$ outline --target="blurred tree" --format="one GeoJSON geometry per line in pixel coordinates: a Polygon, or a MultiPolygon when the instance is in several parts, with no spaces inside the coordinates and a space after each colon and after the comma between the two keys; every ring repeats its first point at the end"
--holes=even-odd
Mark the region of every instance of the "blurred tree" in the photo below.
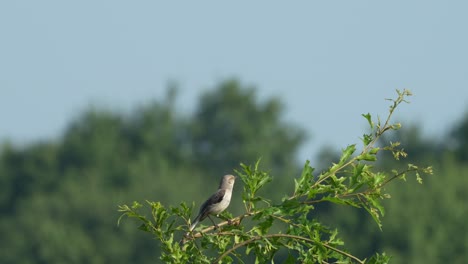
{"type": "Polygon", "coordinates": [[[460,121],[456,123],[455,127],[451,131],[450,136],[448,140],[448,147],[455,152],[457,159],[462,162],[468,162],[468,112],[460,121]]]}
{"type": "Polygon", "coordinates": [[[295,158],[298,149],[305,139],[305,134],[303,129],[284,122],[282,118],[284,107],[278,98],[271,98],[258,103],[256,91],[253,87],[244,87],[236,80],[223,81],[215,90],[203,94],[192,121],[194,152],[198,166],[209,172],[213,176],[217,176],[230,172],[242,162],[246,164],[253,164],[261,156],[263,166],[272,170],[272,174],[284,179],[288,175],[292,177],[298,169],[298,164],[295,158]]]}
{"type": "MultiPolygon", "coordinates": [[[[127,114],[92,107],[72,121],[61,138],[51,141],[28,145],[22,148],[7,143],[2,146],[0,158],[0,256],[2,263],[136,263],[153,262],[160,251],[151,239],[132,231],[132,224],[116,227],[116,206],[131,200],[157,200],[170,204],[177,204],[183,201],[200,203],[206,198],[204,194],[212,192],[216,188],[217,180],[222,174],[233,172],[242,161],[254,161],[262,155],[264,163],[273,164],[276,172],[286,173],[289,167],[295,167],[295,155],[303,137],[303,132],[295,126],[288,126],[280,120],[283,109],[278,99],[267,99],[264,104],[256,101],[255,90],[250,87],[242,87],[237,81],[226,81],[201,97],[195,116],[179,114],[176,110],[177,89],[171,86],[163,100],[150,102],[127,114]],[[217,178],[214,186],[205,184],[213,178],[217,178]]],[[[242,206],[233,201],[232,209],[242,206]]]]}
{"type": "Polygon", "coordinates": [[[9,214],[14,213],[16,204],[33,193],[36,188],[50,190],[56,189],[57,167],[56,155],[57,151],[57,146],[52,143],[40,143],[21,149],[8,144],[3,147],[1,152],[0,169],[0,213],[5,214],[9,214]]]}

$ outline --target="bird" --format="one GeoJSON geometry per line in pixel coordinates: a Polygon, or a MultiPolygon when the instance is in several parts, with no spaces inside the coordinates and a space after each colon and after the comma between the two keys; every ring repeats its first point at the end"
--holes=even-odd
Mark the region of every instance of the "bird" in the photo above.
{"type": "Polygon", "coordinates": [[[221,180],[218,190],[205,201],[201,206],[198,214],[196,218],[194,219],[192,224],[189,229],[190,233],[195,228],[197,224],[203,220],[208,217],[217,228],[217,226],[211,218],[210,215],[218,215],[222,212],[229,206],[236,177],[232,175],[225,175],[221,180]]]}

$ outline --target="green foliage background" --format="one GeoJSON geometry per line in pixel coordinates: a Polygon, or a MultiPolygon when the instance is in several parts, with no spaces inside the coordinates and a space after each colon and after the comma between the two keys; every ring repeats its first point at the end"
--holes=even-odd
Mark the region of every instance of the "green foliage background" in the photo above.
{"type": "MultiPolygon", "coordinates": [[[[181,202],[198,205],[217,187],[205,183],[219,180],[220,176],[239,168],[239,163],[252,164],[261,156],[261,164],[273,177],[273,181],[265,191],[279,199],[294,188],[292,178],[298,176],[303,162],[296,159],[297,151],[305,139],[305,133],[300,124],[291,124],[283,121],[284,106],[278,98],[258,99],[254,87],[245,87],[237,80],[227,80],[200,96],[194,115],[182,115],[176,108],[177,90],[168,88],[167,97],[160,101],[149,102],[131,113],[119,113],[96,108],[91,108],[72,121],[61,137],[53,140],[22,146],[3,143],[0,156],[0,258],[2,263],[156,263],[160,254],[157,242],[142,232],[136,232],[133,224],[128,220],[117,227],[117,205],[137,201],[152,200],[175,205],[181,202]]],[[[387,200],[382,232],[365,211],[347,210],[338,205],[324,204],[315,210],[316,215],[332,228],[338,228],[344,239],[345,245],[362,258],[383,250],[393,257],[393,263],[468,263],[468,233],[466,221],[468,217],[468,181],[467,176],[468,117],[464,116],[454,126],[451,133],[441,138],[425,138],[417,125],[410,126],[383,140],[400,141],[409,155],[408,162],[434,166],[435,174],[417,187],[414,179],[409,179],[407,184],[397,183],[390,188],[392,199],[387,200]]],[[[314,167],[327,167],[339,150],[325,150],[314,167]]],[[[242,201],[234,199],[229,209],[234,215],[242,210],[242,201]]],[[[393,159],[383,156],[379,165],[383,168],[394,168],[393,159]]],[[[241,187],[236,185],[235,192],[239,193],[241,187]]]]}

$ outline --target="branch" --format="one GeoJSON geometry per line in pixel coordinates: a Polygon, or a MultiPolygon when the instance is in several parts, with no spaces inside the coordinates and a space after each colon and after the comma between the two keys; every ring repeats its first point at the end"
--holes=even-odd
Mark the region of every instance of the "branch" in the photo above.
{"type": "Polygon", "coordinates": [[[180,242],[181,245],[184,244],[189,241],[192,240],[202,237],[204,233],[206,233],[216,229],[217,227],[221,227],[227,225],[239,225],[244,218],[247,217],[252,216],[259,213],[259,211],[247,213],[244,214],[236,217],[227,221],[224,221],[220,223],[215,226],[210,226],[196,233],[187,232],[187,233],[182,239],[180,242]]]}
{"type": "Polygon", "coordinates": [[[273,238],[277,237],[284,238],[289,238],[293,239],[306,241],[312,243],[319,244],[329,249],[349,258],[361,264],[365,264],[364,260],[360,260],[360,259],[346,252],[329,245],[325,243],[318,242],[311,239],[299,236],[287,234],[268,234],[270,235],[258,236],[252,237],[252,238],[243,242],[233,246],[233,247],[222,254],[214,261],[211,263],[218,263],[225,257],[235,250],[246,245],[251,243],[257,240],[260,240],[264,238],[273,238]]]}
{"type": "Polygon", "coordinates": [[[391,181],[407,173],[415,171],[419,171],[418,170],[417,168],[409,168],[404,171],[400,172],[399,173],[394,175],[390,178],[388,179],[380,185],[377,187],[380,188],[384,186],[390,182],[391,181]]]}

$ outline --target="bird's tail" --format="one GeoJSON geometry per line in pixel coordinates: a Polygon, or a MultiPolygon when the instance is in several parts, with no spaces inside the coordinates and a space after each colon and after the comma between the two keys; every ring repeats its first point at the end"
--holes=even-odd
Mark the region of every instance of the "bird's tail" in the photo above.
{"type": "Polygon", "coordinates": [[[194,220],[192,224],[189,229],[190,232],[193,231],[193,230],[199,222],[199,216],[197,216],[194,220]]]}

